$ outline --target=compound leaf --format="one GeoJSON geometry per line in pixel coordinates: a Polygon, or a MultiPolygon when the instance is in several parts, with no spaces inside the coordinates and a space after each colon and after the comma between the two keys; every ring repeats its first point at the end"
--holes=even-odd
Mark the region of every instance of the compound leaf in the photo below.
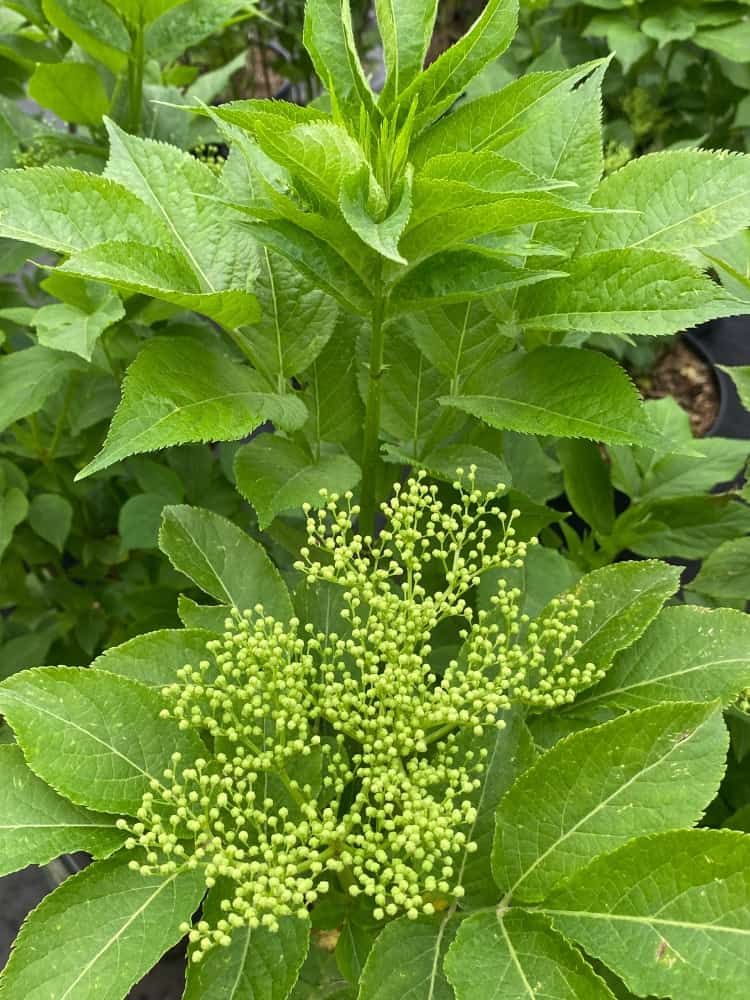
{"type": "Polygon", "coordinates": [[[367,958],[360,982],[358,1000],[422,1000],[426,997],[436,1000],[453,1000],[453,994],[442,970],[443,958],[459,926],[459,918],[449,913],[429,919],[411,920],[407,917],[401,917],[387,924],[376,940],[367,958]]]}

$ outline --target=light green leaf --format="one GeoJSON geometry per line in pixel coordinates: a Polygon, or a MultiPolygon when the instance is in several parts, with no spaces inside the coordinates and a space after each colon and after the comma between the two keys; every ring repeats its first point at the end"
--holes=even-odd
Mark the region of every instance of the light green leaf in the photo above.
{"type": "Polygon", "coordinates": [[[148,23],[180,4],[184,0],[108,0],[113,8],[118,11],[132,24],[148,23]]]}
{"type": "Polygon", "coordinates": [[[139,681],[146,686],[159,688],[178,681],[177,671],[188,664],[197,668],[200,661],[208,659],[207,642],[214,638],[213,633],[203,629],[165,629],[137,636],[117,646],[107,649],[92,662],[91,669],[98,669],[139,681]]]}
{"type": "Polygon", "coordinates": [[[386,80],[379,98],[382,107],[396,99],[421,71],[432,35],[438,8],[438,0],[420,0],[408,3],[400,3],[396,0],[376,0],[376,10],[378,25],[383,43],[386,72],[386,80]]]}
{"type": "Polygon", "coordinates": [[[710,554],[703,563],[698,574],[688,585],[689,589],[720,601],[731,600],[747,601],[750,590],[750,537],[728,540],[710,554]]]}
{"type": "Polygon", "coordinates": [[[362,106],[373,108],[374,100],[356,52],[349,0],[311,0],[306,4],[303,41],[318,75],[326,87],[334,93],[338,103],[346,110],[352,121],[359,121],[358,109],[362,106]]]}
{"type": "Polygon", "coordinates": [[[219,32],[236,17],[238,21],[258,11],[255,5],[251,0],[185,0],[178,4],[170,4],[170,9],[165,11],[162,3],[162,13],[145,26],[145,53],[163,64],[179,60],[185,50],[200,43],[211,35],[219,32]]]}
{"type": "Polygon", "coordinates": [[[563,470],[565,492],[573,509],[595,532],[606,536],[611,532],[615,517],[614,492],[610,475],[610,467],[596,444],[583,440],[570,439],[558,441],[557,451],[563,470]]]}
{"type": "Polygon", "coordinates": [[[0,172],[0,235],[47,248],[66,255],[109,241],[133,241],[144,244],[170,244],[170,236],[158,216],[129,191],[103,177],[57,166],[46,166],[0,172]]]}
{"type": "Polygon", "coordinates": [[[442,970],[444,956],[456,933],[460,920],[449,912],[430,919],[411,920],[404,916],[387,924],[376,940],[369,954],[361,977],[358,1000],[437,1000],[453,1000],[453,992],[442,970]]]}
{"type": "Polygon", "coordinates": [[[60,494],[48,493],[42,493],[34,496],[29,506],[28,516],[31,527],[38,535],[51,543],[61,552],[70,532],[73,515],[73,508],[71,502],[60,494]]]}
{"type": "Polygon", "coordinates": [[[188,263],[199,284],[195,291],[216,292],[231,289],[245,290],[254,271],[254,246],[246,230],[238,226],[230,213],[221,210],[216,200],[221,196],[221,179],[207,166],[185,151],[171,145],[129,135],[108,119],[106,123],[110,144],[110,153],[105,175],[129,189],[160,217],[174,244],[188,263]]]}
{"type": "Polygon", "coordinates": [[[52,1000],[121,1000],[161,956],[181,938],[180,924],[190,920],[205,890],[201,871],[185,871],[168,877],[144,876],[128,868],[128,859],[120,856],[95,864],[66,881],[31,913],[22,927],[9,960],[0,978],[0,996],[5,1000],[52,1000]]]}
{"type": "Polygon", "coordinates": [[[523,131],[504,146],[503,154],[517,161],[540,176],[558,181],[567,181],[577,185],[570,191],[577,202],[585,203],[599,183],[603,168],[601,128],[601,87],[606,65],[598,64],[591,73],[592,65],[588,67],[590,76],[572,90],[570,85],[559,86],[535,109],[526,116],[523,131]]]}
{"type": "Polygon", "coordinates": [[[47,20],[86,52],[107,66],[114,74],[125,69],[131,44],[127,28],[109,4],[101,0],[42,0],[42,7],[47,20]]]}
{"type": "Polygon", "coordinates": [[[583,33],[584,37],[606,36],[609,50],[614,53],[615,57],[621,64],[625,73],[629,72],[632,66],[653,47],[653,41],[640,30],[638,25],[623,18],[618,10],[611,15],[602,15],[596,16],[588,23],[583,33]]]}
{"type": "Polygon", "coordinates": [[[237,452],[235,459],[235,474],[239,491],[250,501],[257,511],[259,527],[264,530],[279,513],[302,507],[303,502],[315,506],[321,503],[320,490],[324,488],[333,493],[342,494],[356,485],[361,474],[356,462],[343,452],[324,453],[315,461],[296,444],[275,434],[262,434],[237,452]]]}
{"type": "Polygon", "coordinates": [[[357,359],[355,353],[355,340],[356,324],[347,316],[342,316],[333,336],[308,373],[305,400],[310,411],[310,417],[306,430],[313,441],[341,442],[350,440],[363,426],[364,408],[357,384],[357,359]]]}
{"type": "Polygon", "coordinates": [[[664,434],[664,447],[657,452],[650,449],[632,448],[628,449],[616,448],[610,450],[613,483],[629,496],[632,502],[696,495],[710,492],[716,484],[733,480],[746,461],[748,448],[743,441],[708,436],[699,440],[693,439],[689,416],[672,397],[646,402],[646,409],[652,424],[664,434]]]}
{"type": "Polygon", "coordinates": [[[631,506],[616,521],[611,544],[618,549],[628,549],[646,557],[667,558],[703,559],[723,542],[750,532],[750,508],[731,493],[725,494],[689,496],[642,502],[631,506]]]}
{"type": "Polygon", "coordinates": [[[442,54],[401,93],[398,105],[407,110],[416,102],[417,108],[414,123],[415,134],[421,131],[441,116],[461,94],[469,82],[489,63],[500,56],[510,43],[516,31],[518,8],[517,0],[490,0],[463,37],[442,54]]]}
{"type": "Polygon", "coordinates": [[[458,755],[471,751],[478,754],[482,749],[487,751],[484,769],[479,777],[480,787],[473,793],[472,801],[477,811],[475,820],[467,835],[468,840],[476,843],[477,849],[472,853],[466,852],[460,857],[458,865],[458,880],[465,890],[464,902],[468,908],[490,906],[497,901],[499,893],[493,879],[491,864],[492,845],[495,828],[495,814],[500,801],[519,775],[532,765],[536,756],[531,736],[519,711],[508,713],[505,727],[501,730],[491,727],[486,728],[480,738],[465,732],[458,737],[458,755]]]}
{"type": "Polygon", "coordinates": [[[238,288],[224,291],[201,291],[200,283],[184,257],[173,252],[135,242],[108,242],[75,254],[57,269],[65,274],[107,283],[121,290],[148,295],[188,310],[202,313],[226,328],[233,329],[259,319],[259,307],[255,297],[238,288]]]}
{"type": "Polygon", "coordinates": [[[577,873],[543,905],[555,928],[611,968],[636,995],[669,995],[685,1000],[705,1000],[709,997],[743,1000],[750,970],[750,837],[733,831],[691,830],[671,832],[633,841],[611,854],[602,856],[577,873]]]}
{"type": "Polygon", "coordinates": [[[750,158],[740,154],[717,153],[696,149],[663,152],[637,158],[604,180],[592,198],[592,206],[620,210],[614,215],[590,215],[583,228],[577,252],[584,253],[627,247],[636,247],[681,253],[696,247],[705,247],[738,233],[750,224],[750,158]]]}
{"type": "Polygon", "coordinates": [[[214,638],[225,630],[227,618],[231,618],[232,607],[225,605],[200,605],[183,594],[178,596],[178,615],[185,628],[211,631],[214,638]]]}
{"type": "Polygon", "coordinates": [[[125,313],[120,297],[108,290],[103,290],[103,294],[95,295],[90,309],[86,309],[69,303],[57,303],[44,306],[35,312],[33,321],[40,345],[61,351],[68,351],[90,361],[99,338],[106,329],[124,317],[125,313]]]}
{"type": "Polygon", "coordinates": [[[0,494],[0,559],[11,541],[16,527],[23,522],[28,513],[29,507],[28,501],[24,493],[18,487],[11,487],[4,494],[0,494]]]}
{"type": "Polygon", "coordinates": [[[64,799],[35,775],[26,764],[20,746],[3,744],[0,748],[0,876],[19,870],[32,863],[42,866],[65,852],[86,851],[96,857],[105,857],[122,845],[127,834],[115,828],[113,817],[81,808],[64,799]]]}
{"type": "Polygon", "coordinates": [[[321,352],[333,334],[339,313],[338,307],[333,299],[319,290],[313,282],[306,278],[285,258],[263,248],[260,252],[260,269],[254,289],[261,308],[261,321],[246,333],[254,348],[274,374],[289,377],[303,373],[321,352]]]}
{"type": "Polygon", "coordinates": [[[535,271],[514,266],[501,258],[467,248],[438,253],[410,269],[395,284],[389,300],[390,315],[397,315],[437,306],[456,304],[485,299],[493,293],[531,285],[565,275],[559,271],[535,271]]]}
{"type": "Polygon", "coordinates": [[[399,251],[399,241],[409,221],[412,206],[411,189],[413,172],[408,167],[398,192],[392,198],[393,208],[380,222],[373,218],[369,208],[368,200],[371,174],[369,168],[366,166],[344,178],[341,185],[339,197],[339,207],[347,223],[362,241],[382,256],[397,263],[406,264],[406,260],[399,251]]]}
{"type": "Polygon", "coordinates": [[[39,63],[28,84],[29,95],[41,106],[51,111],[64,121],[91,126],[99,126],[104,115],[108,113],[110,106],[109,98],[101,78],[95,67],[89,63],[60,62],[56,63],[39,63]]]}
{"type": "Polygon", "coordinates": [[[338,302],[346,309],[361,314],[369,314],[371,306],[371,295],[366,285],[344,258],[325,242],[298,226],[282,220],[262,223],[248,223],[247,227],[259,242],[269,247],[289,260],[303,276],[338,302]]]}
{"type": "Polygon", "coordinates": [[[113,418],[102,452],[79,473],[78,478],[88,476],[130,455],[152,451],[172,445],[190,442],[240,439],[269,418],[280,427],[299,427],[304,423],[306,412],[303,403],[295,396],[280,396],[270,393],[257,373],[246,366],[235,363],[217,350],[188,337],[172,338],[154,338],[146,344],[128,370],[123,386],[123,398],[113,418]]]}
{"type": "Polygon", "coordinates": [[[258,604],[262,604],[266,613],[286,622],[292,614],[291,600],[280,575],[261,545],[228,520],[208,510],[178,505],[165,508],[160,536],[160,546],[175,567],[189,577],[203,590],[218,600],[242,611],[252,609],[258,604]]]}
{"type": "Polygon", "coordinates": [[[145,493],[129,497],[120,509],[118,517],[118,530],[122,545],[125,549],[158,548],[158,535],[163,507],[169,501],[161,494],[145,493]]]}
{"type": "MultiPolygon", "coordinates": [[[[598,569],[581,578],[572,591],[581,603],[576,623],[577,629],[576,638],[582,643],[574,654],[576,664],[580,667],[591,662],[601,669],[607,669],[615,654],[633,644],[656,617],[664,604],[678,590],[681,568],[654,561],[618,562],[598,569]]],[[[545,617],[551,609],[543,610],[540,617],[545,617]]]]}
{"type": "Polygon", "coordinates": [[[695,44],[701,47],[717,53],[724,58],[734,62],[746,63],[748,51],[750,47],[750,22],[744,19],[733,24],[721,27],[701,29],[692,37],[695,44]]]}
{"type": "Polygon", "coordinates": [[[464,378],[513,345],[512,338],[504,336],[496,318],[481,302],[471,302],[453,306],[447,305],[405,317],[404,322],[417,345],[430,362],[444,374],[453,380],[464,378]]]}
{"type": "Polygon", "coordinates": [[[468,472],[471,465],[476,466],[475,479],[477,488],[488,491],[497,489],[501,485],[508,489],[512,484],[512,476],[505,462],[497,456],[479,447],[469,444],[444,445],[434,449],[419,459],[420,466],[437,477],[452,483],[456,477],[456,469],[461,468],[468,472]]]}
{"type": "Polygon", "coordinates": [[[533,328],[632,335],[664,335],[674,333],[712,318],[734,315],[742,311],[741,303],[687,262],[668,254],[651,250],[633,248],[599,252],[566,262],[567,277],[545,283],[542,288],[519,293],[519,311],[521,322],[533,328]]]}
{"type": "Polygon", "coordinates": [[[543,114],[546,107],[545,98],[560,88],[570,89],[588,74],[597,63],[589,63],[569,70],[530,73],[510,82],[499,91],[462,104],[454,112],[438,121],[418,138],[411,159],[418,167],[427,164],[434,158],[444,154],[498,149],[521,131],[539,114],[543,114]]]}
{"type": "Polygon", "coordinates": [[[516,900],[535,901],[545,899],[551,889],[597,856],[614,849],[635,837],[697,823],[717,790],[723,776],[729,739],[719,707],[715,704],[672,703],[631,713],[607,723],[572,735],[559,742],[519,777],[502,801],[497,812],[492,862],[495,881],[516,900]]]}
{"type": "Polygon", "coordinates": [[[506,913],[477,913],[467,918],[461,926],[446,956],[445,971],[456,992],[456,1000],[532,1000],[614,1000],[606,985],[585,961],[578,950],[550,928],[548,921],[538,915],[514,910],[506,913]]]}
{"type": "MultiPolygon", "coordinates": [[[[263,927],[253,930],[245,926],[233,930],[229,947],[216,948],[202,957],[200,963],[188,962],[187,981],[182,1000],[286,1000],[295,983],[309,947],[310,929],[308,922],[292,917],[281,917],[277,933],[263,927]]],[[[213,925],[225,916],[219,905],[225,896],[220,882],[216,888],[209,891],[203,909],[203,917],[213,925]]]]}
{"type": "Polygon", "coordinates": [[[718,366],[732,378],[736,386],[743,405],[746,409],[750,410],[750,366],[738,366],[734,367],[718,366]]]}
{"type": "MultiPolygon", "coordinates": [[[[581,437],[613,443],[647,442],[656,437],[647,419],[635,388],[621,368],[603,354],[578,348],[543,347],[526,354],[514,353],[502,364],[476,373],[464,388],[465,395],[445,396],[440,403],[468,412],[493,427],[540,435],[547,434],[569,437],[581,437]]],[[[545,293],[542,287],[535,294],[541,300],[545,293]]]]}
{"type": "Polygon", "coordinates": [[[598,685],[579,696],[574,709],[616,708],[630,710],[669,701],[704,701],[721,700],[724,705],[730,704],[744,688],[750,686],[750,619],[744,613],[725,608],[713,610],[691,606],[666,607],[635,644],[618,655],[608,673],[598,685]]]}
{"type": "Polygon", "coordinates": [[[488,234],[508,233],[520,226],[544,222],[584,218],[585,207],[575,206],[548,192],[539,191],[532,193],[498,192],[490,201],[488,196],[479,203],[456,209],[449,209],[409,228],[401,242],[401,250],[405,258],[411,261],[418,261],[437,253],[457,247],[469,241],[488,234]]]}
{"type": "Polygon", "coordinates": [[[14,731],[30,767],[41,778],[72,801],[101,811],[134,813],[140,806],[143,793],[149,790],[151,779],[160,780],[173,752],[180,751],[192,760],[204,747],[195,732],[180,730],[176,723],[158,718],[164,703],[155,691],[123,677],[71,667],[43,667],[19,672],[0,684],[0,708],[14,731]]]}

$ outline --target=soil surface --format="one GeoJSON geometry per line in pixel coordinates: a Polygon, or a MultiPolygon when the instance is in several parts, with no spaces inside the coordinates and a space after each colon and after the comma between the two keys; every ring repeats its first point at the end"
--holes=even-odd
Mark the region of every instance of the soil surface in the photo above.
{"type": "Polygon", "coordinates": [[[647,372],[633,372],[633,378],[645,399],[659,399],[671,395],[689,415],[693,434],[697,437],[705,436],[717,419],[720,406],[719,386],[712,368],[681,339],[677,339],[659,355],[653,368],[647,372]]]}

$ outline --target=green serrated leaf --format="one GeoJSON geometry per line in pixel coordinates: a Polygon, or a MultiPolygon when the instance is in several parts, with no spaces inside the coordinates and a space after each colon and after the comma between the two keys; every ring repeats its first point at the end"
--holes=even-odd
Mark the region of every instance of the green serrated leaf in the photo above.
{"type": "Polygon", "coordinates": [[[98,669],[135,680],[147,686],[158,688],[177,682],[177,671],[187,665],[196,667],[200,661],[207,659],[207,642],[214,638],[214,633],[204,629],[165,629],[140,635],[106,650],[93,661],[90,669],[98,669]]]}
{"type": "Polygon", "coordinates": [[[565,492],[573,509],[595,532],[606,536],[611,532],[615,518],[615,505],[609,465],[597,445],[589,441],[570,439],[558,441],[557,452],[562,464],[565,492]]]}
{"type": "Polygon", "coordinates": [[[325,347],[334,332],[339,314],[335,300],[322,292],[283,257],[263,249],[260,253],[260,269],[254,290],[261,307],[261,320],[248,333],[248,338],[271,371],[280,376],[289,377],[305,372],[325,347]]]}
{"type": "Polygon", "coordinates": [[[60,494],[48,493],[42,493],[34,496],[29,506],[28,514],[30,526],[38,535],[48,541],[61,552],[70,532],[74,512],[71,502],[60,494]]]}
{"type": "Polygon", "coordinates": [[[42,107],[50,110],[64,121],[97,127],[110,108],[110,102],[101,77],[94,66],[90,63],[60,62],[56,63],[40,63],[29,81],[28,87],[30,96],[42,107]]]}
{"type": "Polygon", "coordinates": [[[592,206],[619,210],[615,215],[591,215],[584,224],[577,252],[586,253],[626,247],[637,247],[679,253],[710,245],[735,234],[750,225],[750,182],[749,159],[741,154],[718,153],[695,149],[663,152],[637,158],[604,180],[592,198],[592,206]]]}
{"type": "Polygon", "coordinates": [[[396,99],[421,71],[432,35],[438,8],[438,0],[420,0],[414,3],[399,3],[395,0],[376,0],[376,10],[378,25],[382,37],[386,70],[386,80],[379,98],[382,107],[396,99]]]}
{"type": "MultiPolygon", "coordinates": [[[[634,387],[622,369],[614,362],[600,353],[577,348],[543,347],[526,354],[514,353],[501,364],[475,374],[464,388],[465,395],[444,396],[440,403],[468,412],[493,427],[540,435],[550,434],[616,443],[650,441],[657,437],[651,428],[634,387]]],[[[540,289],[536,294],[541,298],[545,293],[540,289]]]]}
{"type": "MultiPolygon", "coordinates": [[[[572,591],[582,603],[576,621],[577,628],[576,637],[581,644],[573,655],[579,668],[591,662],[601,669],[608,668],[616,653],[632,645],[656,617],[665,603],[676,592],[680,578],[680,568],[654,561],[621,562],[598,569],[582,577],[572,591]]],[[[551,609],[541,611],[540,618],[544,618],[551,609]]]]}
{"type": "Polygon", "coordinates": [[[548,282],[532,292],[519,291],[518,305],[521,321],[532,328],[630,335],[664,335],[674,333],[712,318],[734,315],[743,310],[740,303],[690,264],[672,255],[652,250],[628,248],[594,253],[566,262],[567,277],[548,282]]]}
{"type": "Polygon", "coordinates": [[[25,494],[18,487],[12,487],[0,495],[0,559],[11,542],[15,528],[25,520],[29,510],[29,504],[25,494]]]}
{"type": "Polygon", "coordinates": [[[711,610],[692,606],[677,606],[664,609],[636,643],[618,655],[604,679],[596,686],[577,699],[576,708],[614,707],[626,710],[640,708],[666,701],[703,701],[720,700],[728,706],[745,687],[750,686],[750,621],[744,613],[728,609],[711,610]]]}
{"type": "Polygon", "coordinates": [[[158,718],[164,703],[158,694],[139,683],[125,678],[71,667],[42,667],[17,673],[0,684],[0,708],[11,726],[29,764],[37,775],[75,803],[107,812],[134,812],[140,807],[143,793],[149,790],[151,779],[160,780],[173,752],[180,751],[191,759],[200,754],[203,744],[194,732],[180,730],[176,723],[158,718]]]}
{"type": "Polygon", "coordinates": [[[266,613],[286,622],[292,615],[291,599],[280,575],[261,545],[228,520],[210,511],[183,505],[165,507],[159,541],[160,547],[177,569],[189,577],[203,590],[218,600],[241,611],[252,609],[258,604],[262,604],[266,613]]]}
{"type": "Polygon", "coordinates": [[[22,927],[9,960],[0,977],[0,997],[6,1000],[22,997],[26,1000],[73,1000],[120,1000],[163,954],[181,938],[180,924],[190,920],[205,890],[201,871],[183,871],[169,877],[145,876],[128,868],[128,858],[117,857],[96,863],[65,882],[32,911],[22,927]]]}
{"type": "Polygon", "coordinates": [[[470,750],[476,753],[486,749],[487,753],[480,779],[480,786],[475,792],[472,801],[477,811],[475,821],[466,836],[478,846],[474,853],[466,852],[459,860],[459,881],[465,891],[464,901],[468,908],[490,906],[497,901],[499,894],[493,880],[491,864],[492,843],[495,829],[495,814],[500,801],[519,775],[532,765],[536,755],[530,734],[519,712],[511,712],[505,720],[505,727],[501,730],[486,728],[480,738],[465,733],[458,736],[457,742],[459,755],[470,750]]]}
{"type": "Polygon", "coordinates": [[[324,453],[315,462],[298,445],[277,435],[263,434],[237,452],[235,459],[235,472],[238,490],[253,504],[258,514],[259,526],[263,530],[280,513],[301,507],[303,503],[320,504],[320,489],[340,494],[352,489],[360,479],[360,468],[346,453],[324,453]]]}
{"type": "Polygon", "coordinates": [[[492,863],[495,880],[514,900],[542,901],[556,885],[598,856],[636,837],[696,823],[716,792],[725,770],[728,736],[718,705],[672,703],[631,713],[606,724],[571,735],[554,746],[518,778],[501,803],[497,813],[492,863]]]}
{"type": "Polygon", "coordinates": [[[20,746],[3,744],[0,748],[0,798],[2,817],[0,824],[0,876],[21,869],[32,863],[42,866],[65,852],[86,851],[96,857],[106,857],[122,845],[127,834],[115,828],[113,817],[83,809],[60,796],[33,773],[26,764],[20,746]]]}
{"type": "Polygon", "coordinates": [[[516,31],[518,10],[517,0],[489,0],[481,13],[460,40],[444,52],[404,90],[399,99],[399,106],[408,110],[415,102],[417,108],[414,121],[415,134],[419,132],[438,119],[456,100],[470,81],[489,63],[500,56],[510,43],[516,31]]]}
{"type": "Polygon", "coordinates": [[[559,88],[569,88],[589,74],[596,63],[590,63],[567,70],[530,73],[510,82],[500,90],[461,105],[450,115],[439,120],[417,140],[412,157],[414,163],[420,166],[443,154],[498,149],[521,131],[545,108],[545,98],[559,88]]]}
{"type": "Polygon", "coordinates": [[[369,954],[361,977],[358,1000],[421,1000],[428,997],[432,1000],[453,1000],[453,992],[443,972],[443,958],[457,931],[461,919],[449,913],[429,919],[411,920],[404,916],[387,924],[376,940],[369,954]]]}
{"type": "Polygon", "coordinates": [[[456,992],[456,1000],[500,999],[505,1000],[613,1000],[609,989],[575,948],[551,929],[547,920],[536,914],[513,911],[504,914],[480,913],[468,917],[461,926],[446,956],[445,971],[456,992]]]}
{"type": "Polygon", "coordinates": [[[34,346],[0,357],[0,431],[4,430],[15,422],[40,410],[50,396],[62,387],[68,374],[82,366],[74,356],[67,353],[55,351],[39,346],[34,346]]]}
{"type": "Polygon", "coordinates": [[[0,235],[68,254],[109,241],[134,241],[140,244],[170,245],[170,236],[159,217],[135,195],[106,178],[58,166],[46,166],[0,172],[0,235]]]}
{"type": "Polygon", "coordinates": [[[60,351],[68,351],[90,361],[99,338],[106,329],[124,317],[125,311],[119,296],[106,289],[104,294],[96,297],[90,309],[67,303],[57,303],[44,306],[35,312],[33,322],[41,345],[60,351]]]}
{"type": "Polygon", "coordinates": [[[750,410],[750,366],[738,366],[732,367],[718,366],[732,378],[737,388],[740,398],[745,409],[750,410]]]}
{"type": "Polygon", "coordinates": [[[688,585],[689,589],[721,601],[735,600],[746,601],[750,592],[750,537],[728,540],[710,554],[703,563],[698,574],[688,585]]]}
{"type": "Polygon", "coordinates": [[[213,293],[232,289],[245,290],[254,272],[254,248],[247,231],[237,227],[230,213],[221,211],[216,201],[221,193],[221,179],[207,166],[188,153],[171,145],[129,135],[108,119],[106,123],[110,145],[110,153],[105,175],[131,191],[161,219],[174,244],[188,263],[198,282],[200,291],[213,293]]]}
{"type": "Polygon", "coordinates": [[[184,626],[189,629],[209,630],[214,637],[224,631],[226,620],[231,617],[232,608],[227,605],[199,605],[181,593],[178,598],[178,615],[184,626]]]}
{"type": "Polygon", "coordinates": [[[42,0],[42,6],[46,19],[82,49],[116,73],[125,69],[131,43],[127,28],[112,8],[103,0],[42,0]]]}
{"type": "Polygon", "coordinates": [[[606,964],[638,995],[669,995],[685,1000],[703,1000],[711,995],[740,1000],[745,994],[750,965],[750,837],[733,831],[693,830],[671,832],[635,840],[611,854],[602,856],[578,872],[544,904],[543,911],[550,917],[555,928],[606,964]]]}
{"type": "Polygon", "coordinates": [[[723,542],[750,532],[750,508],[731,493],[727,494],[687,496],[640,502],[631,506],[615,522],[612,543],[616,549],[628,549],[645,557],[699,559],[706,557],[723,542]]]}
{"type": "MultiPolygon", "coordinates": [[[[233,930],[229,947],[215,948],[198,963],[188,962],[186,985],[182,1000],[286,1000],[295,983],[309,947],[310,929],[308,922],[292,917],[281,917],[276,933],[262,927],[253,930],[246,926],[233,930]]],[[[203,918],[214,924],[225,916],[219,905],[226,895],[220,882],[216,888],[209,891],[203,906],[203,918]]]]}
{"type": "Polygon", "coordinates": [[[304,405],[297,397],[276,395],[268,391],[260,376],[248,367],[234,363],[218,350],[187,337],[165,338],[152,339],[143,348],[129,369],[124,382],[122,400],[114,416],[102,452],[77,475],[81,479],[128,456],[188,442],[240,439],[268,419],[283,428],[301,427],[307,414],[304,405]]]}
{"type": "Polygon", "coordinates": [[[406,260],[399,251],[399,242],[409,221],[412,205],[411,189],[413,173],[409,167],[400,186],[400,191],[393,197],[394,207],[382,220],[376,220],[369,210],[368,202],[371,173],[367,165],[344,178],[340,186],[339,207],[346,222],[362,241],[377,252],[382,257],[400,264],[407,264],[406,260]]]}

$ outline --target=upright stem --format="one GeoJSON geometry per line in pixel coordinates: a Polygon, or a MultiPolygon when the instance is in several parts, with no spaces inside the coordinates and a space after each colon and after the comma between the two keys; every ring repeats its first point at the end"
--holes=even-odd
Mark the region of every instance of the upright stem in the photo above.
{"type": "Polygon", "coordinates": [[[369,362],[363,450],[362,457],[362,482],[360,508],[360,530],[363,535],[373,535],[375,530],[375,518],[377,506],[377,483],[379,464],[379,441],[384,350],[384,331],[383,327],[384,301],[382,290],[382,264],[378,263],[375,277],[369,362]]]}
{"type": "Polygon", "coordinates": [[[144,69],[145,61],[144,28],[142,19],[134,29],[128,69],[129,85],[129,131],[136,135],[140,132],[142,107],[144,69]]]}

